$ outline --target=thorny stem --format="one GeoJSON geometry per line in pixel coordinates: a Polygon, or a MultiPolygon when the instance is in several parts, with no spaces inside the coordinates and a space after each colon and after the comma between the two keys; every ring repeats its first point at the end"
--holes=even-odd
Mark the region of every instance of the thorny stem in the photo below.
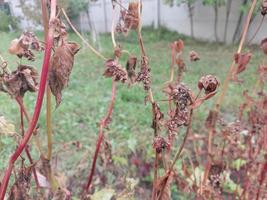
{"type": "Polygon", "coordinates": [[[96,165],[96,163],[99,151],[104,137],[104,134],[103,129],[107,127],[107,126],[110,122],[114,106],[116,94],[116,83],[114,77],[112,80],[112,91],[111,100],[109,105],[108,110],[105,116],[100,120],[99,129],[98,139],[97,141],[96,148],[94,156],[93,161],[89,175],[87,184],[85,190],[85,191],[87,194],[89,190],[92,183],[94,173],[96,165]]]}
{"type": "MultiPolygon", "coordinates": [[[[228,88],[229,82],[230,80],[235,67],[235,62],[234,59],[229,69],[226,77],[223,84],[222,90],[214,106],[213,111],[218,114],[220,110],[220,107],[224,99],[226,92],[228,88]]],[[[253,0],[253,1],[250,8],[242,34],[242,35],[237,52],[238,54],[242,51],[247,34],[249,26],[253,12],[256,6],[257,0],[253,0]]],[[[209,173],[209,169],[211,164],[211,160],[210,155],[212,151],[213,132],[214,127],[212,127],[209,129],[208,138],[208,147],[207,162],[205,171],[204,175],[205,174],[203,182],[203,184],[204,186],[206,181],[209,173]]]]}
{"type": "Polygon", "coordinates": [[[70,26],[77,35],[86,45],[92,52],[100,58],[104,60],[107,60],[107,58],[105,57],[92,46],[88,43],[86,39],[84,39],[84,38],[78,31],[71,22],[64,9],[63,7],[61,10],[63,14],[65,17],[65,18],[70,26]]]}
{"type": "MultiPolygon", "coordinates": [[[[53,27],[49,27],[48,36],[46,40],[45,54],[44,57],[41,76],[40,84],[37,98],[36,102],[33,116],[25,135],[21,141],[20,141],[19,145],[15,151],[10,158],[9,163],[1,183],[0,194],[0,200],[4,199],[9,180],[14,166],[15,161],[16,161],[23,151],[31,137],[34,130],[36,126],[40,113],[42,105],[45,89],[47,80],[49,61],[50,61],[51,51],[53,43],[53,37],[54,29],[53,27]]],[[[56,11],[56,0],[51,0],[51,11],[50,22],[55,19],[56,11]]]]}

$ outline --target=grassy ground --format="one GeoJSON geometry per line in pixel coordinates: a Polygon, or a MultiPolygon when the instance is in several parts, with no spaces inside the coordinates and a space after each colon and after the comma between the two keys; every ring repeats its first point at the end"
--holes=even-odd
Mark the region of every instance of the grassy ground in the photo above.
{"type": "MultiPolygon", "coordinates": [[[[79,182],[85,182],[94,149],[98,131],[97,123],[104,114],[110,99],[111,85],[111,80],[103,77],[104,65],[103,61],[98,59],[90,50],[84,46],[75,59],[75,64],[68,87],[63,93],[63,100],[59,108],[53,111],[54,155],[58,152],[57,168],[68,176],[73,176],[76,172],[82,158],[86,158],[81,167],[82,175],[79,182]],[[72,141],[78,141],[83,145],[78,150],[73,146],[63,148],[65,144],[72,141]]],[[[236,47],[196,41],[184,37],[174,32],[170,32],[163,29],[156,31],[149,29],[143,29],[144,41],[152,70],[152,88],[156,99],[164,111],[166,108],[166,102],[160,101],[165,99],[162,89],[163,83],[169,79],[169,67],[171,60],[170,43],[175,40],[181,38],[185,40],[185,49],[183,57],[187,65],[187,71],[184,75],[183,81],[196,93],[198,80],[204,74],[214,74],[223,82],[231,62],[236,47]],[[193,63],[189,62],[189,54],[191,50],[198,52],[201,57],[200,61],[193,63]]],[[[152,144],[153,132],[151,128],[151,109],[149,105],[144,105],[144,93],[141,85],[136,85],[130,88],[126,85],[119,85],[111,128],[106,132],[112,144],[113,158],[117,166],[121,166],[126,175],[128,163],[127,156],[141,149],[145,150],[148,162],[153,161],[152,144]]],[[[242,92],[246,89],[252,90],[256,80],[256,71],[262,55],[259,49],[255,49],[252,59],[247,69],[240,77],[245,80],[243,84],[230,84],[222,109],[223,113],[228,119],[232,119],[238,111],[238,106],[242,100],[242,92]]],[[[0,115],[17,125],[19,121],[19,113],[16,103],[7,94],[0,93],[0,115]]],[[[7,51],[10,42],[13,38],[18,37],[20,33],[0,33],[0,51],[4,58],[8,61],[10,70],[16,69],[17,62],[28,63],[24,60],[20,61],[14,56],[9,55],[7,51]]],[[[206,135],[206,131],[202,126],[209,111],[212,107],[214,102],[209,100],[195,112],[193,128],[206,135]]],[[[1,136],[2,144],[0,160],[0,173],[7,164],[8,157],[16,145],[10,137],[1,136]]],[[[116,41],[132,53],[139,55],[139,50],[136,33],[132,33],[126,38],[119,36],[116,41]]],[[[112,47],[110,35],[101,35],[100,41],[102,52],[107,58],[112,56],[112,47]]],[[[36,95],[27,93],[25,97],[25,105],[32,114],[36,95]]],[[[43,109],[40,119],[40,136],[45,142],[45,113],[43,109]]],[[[38,53],[36,62],[30,63],[40,69],[42,55],[38,53]]],[[[72,39],[82,44],[75,35],[71,35],[72,39]]],[[[38,155],[35,151],[34,158],[38,160],[38,155]]],[[[122,64],[128,58],[124,55],[122,64]]],[[[47,144],[43,142],[44,152],[47,144]]],[[[111,177],[111,182],[116,177],[111,177]]]]}

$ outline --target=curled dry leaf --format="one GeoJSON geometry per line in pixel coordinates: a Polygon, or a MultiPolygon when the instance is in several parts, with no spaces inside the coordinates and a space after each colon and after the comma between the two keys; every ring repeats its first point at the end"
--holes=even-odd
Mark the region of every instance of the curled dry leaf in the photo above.
{"type": "Polygon", "coordinates": [[[19,39],[15,39],[12,41],[11,42],[9,49],[9,53],[11,54],[15,54],[19,57],[26,57],[28,60],[33,61],[35,60],[35,56],[31,50],[41,51],[44,50],[44,49],[39,40],[35,35],[34,33],[30,32],[23,32],[19,39]]]}
{"type": "Polygon", "coordinates": [[[267,54],[267,38],[266,38],[261,41],[261,45],[260,46],[264,53],[267,54]]]}
{"type": "Polygon", "coordinates": [[[189,55],[190,56],[190,60],[191,62],[200,60],[200,58],[197,52],[193,51],[191,51],[189,55]]]}
{"type": "Polygon", "coordinates": [[[133,29],[133,30],[137,29],[137,28],[139,24],[139,16],[138,12],[139,14],[138,8],[139,10],[139,3],[137,2],[130,2],[128,7],[128,11],[126,12],[124,16],[124,20],[125,28],[129,29],[133,29]]]}
{"type": "Polygon", "coordinates": [[[157,195],[161,200],[171,200],[171,184],[173,180],[173,173],[169,173],[165,175],[166,176],[161,177],[156,181],[156,185],[157,195]]]}
{"type": "Polygon", "coordinates": [[[126,66],[127,73],[131,83],[134,83],[136,79],[136,75],[135,71],[137,60],[138,59],[134,56],[130,56],[127,61],[126,66]]]}
{"type": "Polygon", "coordinates": [[[267,13],[267,0],[262,0],[261,9],[261,13],[264,17],[267,13]]]}
{"type": "Polygon", "coordinates": [[[212,93],[218,88],[219,84],[219,82],[215,76],[211,75],[205,75],[207,76],[202,76],[199,81],[198,83],[198,87],[200,90],[204,89],[206,94],[212,93]]]}
{"type": "Polygon", "coordinates": [[[232,80],[237,81],[239,81],[237,77],[237,75],[244,71],[251,58],[252,54],[248,52],[249,53],[240,54],[236,53],[234,56],[235,62],[237,64],[237,68],[236,69],[233,73],[232,76],[232,80]]]}
{"type": "Polygon", "coordinates": [[[202,98],[198,98],[190,107],[191,109],[195,109],[199,107],[203,102],[209,99],[214,96],[217,92],[215,91],[210,93],[209,93],[203,97],[202,98]]]}
{"type": "Polygon", "coordinates": [[[107,60],[105,64],[106,68],[106,69],[103,75],[106,77],[113,77],[115,81],[121,81],[123,84],[127,79],[127,75],[126,71],[122,68],[120,64],[118,64],[114,59],[111,59],[107,60]]]}
{"type": "Polygon", "coordinates": [[[38,74],[37,70],[33,67],[25,65],[19,65],[17,69],[10,74],[5,74],[2,78],[2,91],[9,93],[12,97],[16,97],[19,96],[23,97],[24,95],[27,91],[34,92],[38,90],[38,81],[37,83],[38,78],[38,74]]]}
{"type": "Polygon", "coordinates": [[[56,99],[56,106],[58,107],[61,102],[62,95],[62,91],[68,84],[70,75],[73,67],[74,61],[74,55],[78,52],[80,48],[78,44],[74,42],[67,42],[56,48],[55,52],[50,61],[49,74],[49,85],[51,89],[51,91],[55,97],[56,99]]]}

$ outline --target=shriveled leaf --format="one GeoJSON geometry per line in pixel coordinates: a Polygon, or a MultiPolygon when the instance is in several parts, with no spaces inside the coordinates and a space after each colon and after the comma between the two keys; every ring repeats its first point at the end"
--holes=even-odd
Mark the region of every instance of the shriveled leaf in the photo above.
{"type": "Polygon", "coordinates": [[[79,50],[79,45],[74,42],[70,42],[66,43],[63,43],[63,45],[56,48],[55,52],[50,62],[49,75],[49,85],[54,96],[55,96],[56,100],[56,104],[57,108],[60,105],[62,96],[62,90],[68,85],[69,79],[73,66],[74,60],[74,56],[79,50]]]}
{"type": "Polygon", "coordinates": [[[106,77],[113,77],[115,81],[121,81],[123,84],[127,79],[127,72],[123,69],[119,63],[116,63],[118,62],[112,59],[108,59],[110,60],[107,60],[105,64],[106,68],[104,74],[102,74],[106,77]]]}
{"type": "Polygon", "coordinates": [[[3,80],[2,87],[4,86],[4,91],[8,92],[12,97],[16,97],[19,96],[23,97],[24,95],[27,91],[34,92],[38,90],[38,74],[37,70],[33,67],[26,65],[19,65],[17,69],[10,74],[6,74],[3,76],[3,80]]]}
{"type": "Polygon", "coordinates": [[[15,133],[15,126],[11,123],[7,121],[4,117],[5,116],[0,116],[0,135],[4,135],[13,136],[15,133]]]}
{"type": "Polygon", "coordinates": [[[23,32],[19,39],[16,39],[12,40],[9,48],[9,52],[10,54],[14,54],[21,58],[22,57],[26,57],[28,60],[33,61],[35,60],[35,56],[31,50],[41,51],[45,49],[43,47],[41,44],[38,39],[33,32],[25,31],[27,32],[23,32]]]}
{"type": "Polygon", "coordinates": [[[139,10],[138,12],[139,7],[139,3],[137,2],[130,2],[128,7],[128,11],[126,13],[124,17],[124,23],[126,28],[129,29],[133,29],[133,30],[137,29],[137,28],[139,24],[139,14],[138,16],[139,10]]]}
{"type": "Polygon", "coordinates": [[[166,175],[158,179],[156,183],[156,188],[158,196],[159,197],[161,197],[161,200],[171,200],[171,187],[170,187],[172,182],[173,176],[171,173],[170,175],[166,175]]]}
{"type": "Polygon", "coordinates": [[[136,75],[135,71],[137,60],[138,59],[134,56],[130,56],[127,61],[126,66],[127,73],[131,83],[134,83],[136,79],[136,75]]]}
{"type": "Polygon", "coordinates": [[[235,62],[237,64],[237,68],[235,70],[232,75],[232,80],[239,82],[241,81],[239,80],[238,79],[237,75],[244,71],[246,69],[247,65],[249,62],[252,56],[252,54],[248,52],[249,53],[240,54],[236,53],[234,56],[235,62]]]}

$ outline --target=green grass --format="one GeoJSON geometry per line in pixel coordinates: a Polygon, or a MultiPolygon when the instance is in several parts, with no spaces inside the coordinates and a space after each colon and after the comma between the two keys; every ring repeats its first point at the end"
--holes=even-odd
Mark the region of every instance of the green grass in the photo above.
{"type": "MultiPolygon", "coordinates": [[[[75,35],[71,34],[71,39],[80,43],[82,48],[75,58],[75,63],[68,88],[64,89],[62,103],[58,109],[53,109],[53,116],[54,152],[59,152],[57,168],[68,176],[73,176],[76,168],[83,156],[87,158],[82,168],[82,175],[79,180],[81,183],[85,182],[94,149],[98,131],[97,123],[102,118],[106,111],[110,99],[111,87],[111,79],[103,78],[104,66],[103,61],[98,59],[89,49],[85,47],[75,35]],[[76,150],[74,146],[62,151],[63,144],[71,141],[80,141],[82,148],[76,150]]],[[[184,38],[185,46],[183,57],[187,66],[187,70],[183,77],[183,81],[197,94],[197,82],[202,75],[209,74],[216,75],[222,83],[232,61],[233,54],[237,47],[233,46],[226,46],[212,43],[195,41],[173,32],[162,29],[155,31],[151,29],[144,29],[143,34],[145,46],[152,71],[152,87],[155,97],[162,109],[166,111],[166,98],[162,92],[163,83],[169,79],[169,67],[171,60],[170,43],[177,39],[184,38]],[[189,60],[189,53],[192,49],[200,54],[201,60],[192,64],[189,60]]],[[[140,84],[129,88],[127,85],[118,84],[116,102],[111,125],[106,134],[112,144],[112,150],[117,164],[123,167],[127,166],[127,155],[138,149],[147,149],[147,161],[153,161],[152,147],[153,131],[151,127],[151,105],[144,105],[145,94],[140,84]]],[[[241,84],[231,84],[225,98],[222,108],[223,113],[228,119],[232,119],[238,111],[238,105],[243,101],[242,92],[246,89],[252,90],[256,80],[256,70],[263,56],[259,48],[254,48],[253,57],[246,71],[239,76],[245,82],[241,84]]],[[[16,125],[19,132],[19,112],[16,103],[6,94],[0,92],[0,114],[16,125]]],[[[8,54],[7,50],[10,42],[13,38],[18,37],[20,33],[1,33],[0,52],[7,61],[10,69],[14,70],[20,60],[14,56],[8,54]]],[[[202,135],[207,133],[203,126],[204,121],[213,105],[215,97],[204,104],[195,112],[193,125],[194,129],[200,131],[202,135]]],[[[136,33],[131,33],[128,37],[118,36],[117,41],[125,49],[136,55],[140,55],[136,33]]],[[[9,155],[13,152],[16,145],[12,139],[2,136],[6,144],[3,146],[0,158],[0,173],[6,167],[9,155]]],[[[112,57],[112,46],[110,36],[106,34],[100,36],[100,41],[102,52],[106,57],[112,57]]],[[[43,108],[40,118],[40,136],[43,142],[44,152],[46,147],[45,126],[45,112],[43,108]]],[[[26,106],[32,115],[36,94],[26,93],[25,100],[26,106]]],[[[40,69],[42,61],[42,54],[38,52],[36,62],[30,64],[40,69]]],[[[122,64],[124,65],[128,57],[122,56],[122,64]]],[[[38,160],[38,155],[35,151],[34,158],[38,160]]],[[[29,63],[23,59],[21,63],[29,63]]],[[[126,175],[128,169],[123,169],[126,175]]]]}

